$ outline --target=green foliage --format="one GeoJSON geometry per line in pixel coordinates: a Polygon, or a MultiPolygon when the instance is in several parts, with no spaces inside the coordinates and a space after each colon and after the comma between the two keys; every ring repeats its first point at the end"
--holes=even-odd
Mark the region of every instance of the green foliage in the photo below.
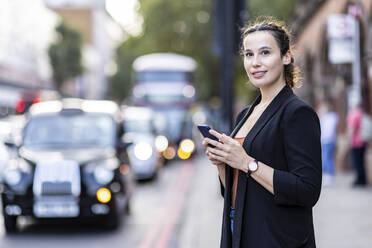
{"type": "Polygon", "coordinates": [[[293,13],[295,5],[297,1],[298,0],[249,0],[249,3],[251,18],[255,18],[262,15],[267,16],[272,16],[284,21],[288,20],[288,19],[293,13]]]}
{"type": "Polygon", "coordinates": [[[62,88],[64,82],[77,76],[81,75],[83,71],[81,60],[82,55],[81,54],[82,41],[81,34],[77,31],[67,26],[62,22],[56,27],[56,31],[58,35],[58,39],[54,43],[50,45],[48,52],[50,60],[51,65],[53,70],[53,77],[57,85],[56,85],[59,90],[62,88]]]}
{"type": "Polygon", "coordinates": [[[196,86],[197,92],[201,98],[207,98],[211,94],[218,94],[218,82],[217,61],[212,52],[213,26],[213,18],[211,14],[214,2],[213,0],[190,0],[184,1],[162,0],[140,0],[141,5],[140,12],[144,19],[143,28],[143,34],[137,37],[131,37],[121,44],[117,51],[117,58],[118,70],[117,74],[112,77],[110,94],[114,99],[122,100],[130,94],[131,84],[130,76],[132,63],[135,58],[141,55],[156,52],[172,52],[190,56],[198,62],[198,69],[196,73],[196,86]]]}
{"type": "MultiPolygon", "coordinates": [[[[272,16],[277,18],[286,22],[290,17],[293,13],[295,5],[297,0],[250,0],[246,2],[249,7],[250,19],[255,20],[259,16],[272,16]]],[[[243,62],[242,58],[240,57],[237,62],[237,66],[236,75],[235,92],[236,98],[241,100],[248,101],[253,97],[255,90],[251,85],[244,69],[243,62]]]]}
{"type": "Polygon", "coordinates": [[[136,37],[130,37],[123,43],[119,46],[116,52],[117,54],[117,65],[118,69],[116,74],[111,78],[110,82],[111,84],[109,90],[109,96],[115,100],[122,101],[125,97],[129,96],[132,88],[131,79],[132,68],[132,64],[135,58],[142,54],[143,54],[142,49],[143,48],[142,43],[143,40],[141,36],[136,37]]]}
{"type": "MultiPolygon", "coordinates": [[[[213,52],[214,41],[214,16],[215,0],[186,0],[182,1],[168,0],[139,0],[141,5],[140,9],[140,13],[143,17],[143,33],[139,36],[130,38],[123,42],[117,50],[117,58],[118,72],[111,79],[110,97],[120,101],[126,98],[131,92],[131,83],[132,63],[135,58],[144,54],[156,52],[171,52],[183,54],[193,57],[198,63],[198,69],[196,73],[196,87],[199,98],[205,100],[213,96],[219,95],[219,79],[218,62],[216,57],[213,52]]],[[[253,18],[259,15],[271,15],[286,20],[293,10],[295,0],[249,0],[250,13],[253,18]]],[[[248,99],[252,88],[247,84],[248,80],[247,76],[244,70],[241,58],[237,57],[236,70],[236,79],[235,92],[238,98],[243,98],[248,99]]]]}

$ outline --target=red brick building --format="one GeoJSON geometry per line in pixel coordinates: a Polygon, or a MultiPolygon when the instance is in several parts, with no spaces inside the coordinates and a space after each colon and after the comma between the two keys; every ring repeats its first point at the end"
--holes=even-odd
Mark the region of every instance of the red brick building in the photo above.
{"type": "Polygon", "coordinates": [[[372,4],[372,0],[314,0],[310,1],[301,1],[296,11],[295,17],[293,21],[293,31],[296,40],[295,49],[295,60],[301,67],[303,71],[303,86],[296,92],[315,107],[324,100],[331,99],[340,118],[338,129],[339,136],[337,154],[337,168],[340,170],[349,166],[346,159],[348,148],[348,143],[346,135],[346,115],[348,110],[347,93],[350,89],[352,82],[352,68],[351,64],[333,64],[329,61],[328,54],[329,45],[327,35],[327,21],[330,15],[343,13],[344,14],[348,13],[349,5],[353,4],[360,7],[361,13],[358,19],[360,27],[361,75],[361,89],[362,105],[365,111],[372,113],[372,4]]]}

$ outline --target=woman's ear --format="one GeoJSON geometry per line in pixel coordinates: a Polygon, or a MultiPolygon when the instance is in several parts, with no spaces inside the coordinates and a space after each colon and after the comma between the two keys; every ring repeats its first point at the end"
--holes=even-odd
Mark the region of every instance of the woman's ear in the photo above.
{"type": "Polygon", "coordinates": [[[290,51],[289,51],[282,57],[282,61],[284,65],[288,65],[292,63],[292,55],[290,51]]]}

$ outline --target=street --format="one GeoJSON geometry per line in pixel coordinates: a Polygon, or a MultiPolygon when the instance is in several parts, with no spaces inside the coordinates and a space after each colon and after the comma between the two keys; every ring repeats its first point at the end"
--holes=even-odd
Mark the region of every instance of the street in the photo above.
{"type": "Polygon", "coordinates": [[[23,220],[21,232],[13,235],[6,235],[1,224],[0,229],[0,248],[37,247],[81,247],[88,244],[91,248],[104,246],[117,247],[159,248],[164,247],[217,247],[219,243],[220,227],[220,219],[222,208],[222,199],[219,194],[217,174],[214,168],[205,161],[196,158],[189,161],[180,161],[169,163],[154,181],[137,183],[130,215],[124,217],[121,227],[114,232],[108,231],[94,223],[86,223],[76,224],[71,222],[62,224],[50,223],[33,223],[29,220],[23,220]]]}
{"type": "MultiPolygon", "coordinates": [[[[316,248],[372,248],[372,0],[284,0],[278,1],[216,0],[158,1],[130,0],[77,0],[2,1],[0,14],[0,248],[73,248],[77,247],[180,248],[209,248],[220,247],[223,204],[217,170],[205,156],[198,126],[205,125],[221,133],[229,133],[234,122],[239,123],[236,137],[245,137],[249,131],[254,133],[248,145],[242,144],[248,154],[276,168],[286,170],[291,159],[299,156],[311,162],[312,169],[302,161],[294,164],[291,176],[285,173],[272,186],[271,170],[262,169],[262,185],[234,183],[237,188],[237,230],[242,232],[240,247],[246,248],[245,240],[256,248],[280,246],[306,240],[313,243],[314,238],[309,220],[313,219],[316,248]],[[323,170],[323,185],[319,199],[313,208],[292,206],[296,204],[313,205],[319,193],[320,171],[323,170]],[[242,210],[255,210],[251,215],[242,210]],[[242,200],[245,190],[249,195],[242,200]]],[[[216,134],[230,157],[234,148],[216,134]]],[[[257,160],[249,163],[248,170],[254,173],[260,166],[257,160]]]]}
{"type": "MultiPolygon", "coordinates": [[[[168,164],[156,180],[137,183],[132,206],[131,215],[123,217],[123,222],[120,228],[115,232],[108,231],[94,223],[84,223],[80,224],[70,223],[57,224],[53,223],[33,223],[28,220],[23,221],[21,232],[17,234],[5,235],[2,224],[0,228],[0,248],[44,247],[81,247],[88,244],[90,248],[109,246],[114,247],[153,248],[206,248],[219,246],[222,203],[222,199],[219,193],[219,188],[216,171],[204,158],[197,157],[189,161],[177,161],[168,164]]],[[[372,241],[372,220],[369,216],[372,208],[372,188],[350,188],[353,177],[351,173],[337,175],[335,185],[323,188],[321,197],[314,210],[314,222],[317,247],[324,248],[369,248],[372,241]]]]}

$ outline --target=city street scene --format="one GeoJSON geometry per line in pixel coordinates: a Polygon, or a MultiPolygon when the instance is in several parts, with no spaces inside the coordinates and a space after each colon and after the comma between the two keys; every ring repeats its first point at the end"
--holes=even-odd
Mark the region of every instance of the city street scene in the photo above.
{"type": "Polygon", "coordinates": [[[156,248],[272,247],[372,248],[372,76],[372,0],[183,0],[4,0],[0,11],[0,248],[99,247],[156,248]]]}

